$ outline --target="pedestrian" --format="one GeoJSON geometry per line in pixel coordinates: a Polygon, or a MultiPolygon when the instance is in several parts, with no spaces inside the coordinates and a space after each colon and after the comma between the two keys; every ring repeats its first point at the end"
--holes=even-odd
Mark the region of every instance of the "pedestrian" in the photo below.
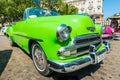
{"type": "Polygon", "coordinates": [[[110,26],[113,28],[114,28],[115,32],[118,28],[118,21],[115,19],[114,18],[111,22],[110,26]]]}

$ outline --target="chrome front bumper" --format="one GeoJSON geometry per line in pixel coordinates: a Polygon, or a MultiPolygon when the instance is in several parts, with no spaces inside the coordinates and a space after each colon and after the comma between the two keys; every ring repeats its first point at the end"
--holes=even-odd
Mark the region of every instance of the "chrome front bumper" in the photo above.
{"type": "Polygon", "coordinates": [[[103,60],[104,58],[100,60],[98,58],[99,56],[105,54],[110,51],[109,48],[110,50],[109,43],[108,41],[104,41],[104,44],[107,45],[103,48],[104,49],[96,53],[91,51],[92,52],[89,52],[90,55],[85,57],[85,58],[80,59],[70,62],[60,63],[62,62],[57,62],[49,60],[48,61],[48,66],[51,70],[61,73],[67,73],[75,71],[87,66],[92,64],[96,64],[103,60]]]}

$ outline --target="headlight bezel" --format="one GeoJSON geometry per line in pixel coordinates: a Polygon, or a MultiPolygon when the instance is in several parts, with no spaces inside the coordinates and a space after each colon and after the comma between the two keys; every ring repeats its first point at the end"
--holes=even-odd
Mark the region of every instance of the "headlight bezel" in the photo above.
{"type": "Polygon", "coordinates": [[[67,41],[69,39],[71,31],[72,31],[71,27],[66,25],[67,24],[60,24],[62,25],[58,26],[56,35],[57,39],[61,42],[67,41]]]}

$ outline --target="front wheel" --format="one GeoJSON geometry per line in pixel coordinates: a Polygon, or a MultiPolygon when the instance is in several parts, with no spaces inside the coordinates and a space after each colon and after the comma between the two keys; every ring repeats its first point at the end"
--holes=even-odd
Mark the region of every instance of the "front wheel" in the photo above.
{"type": "Polygon", "coordinates": [[[35,42],[32,46],[31,50],[32,54],[33,61],[36,68],[42,75],[46,76],[50,75],[51,71],[47,66],[47,59],[41,47],[36,43],[35,42]]]}

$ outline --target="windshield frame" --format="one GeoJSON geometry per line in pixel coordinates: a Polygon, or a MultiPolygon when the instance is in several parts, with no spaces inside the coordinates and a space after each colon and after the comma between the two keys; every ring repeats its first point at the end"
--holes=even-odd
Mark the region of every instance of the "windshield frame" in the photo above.
{"type": "Polygon", "coordinates": [[[28,18],[32,18],[44,16],[58,16],[60,14],[56,12],[51,10],[39,8],[27,8],[24,12],[23,16],[23,20],[26,20],[28,18]]]}

